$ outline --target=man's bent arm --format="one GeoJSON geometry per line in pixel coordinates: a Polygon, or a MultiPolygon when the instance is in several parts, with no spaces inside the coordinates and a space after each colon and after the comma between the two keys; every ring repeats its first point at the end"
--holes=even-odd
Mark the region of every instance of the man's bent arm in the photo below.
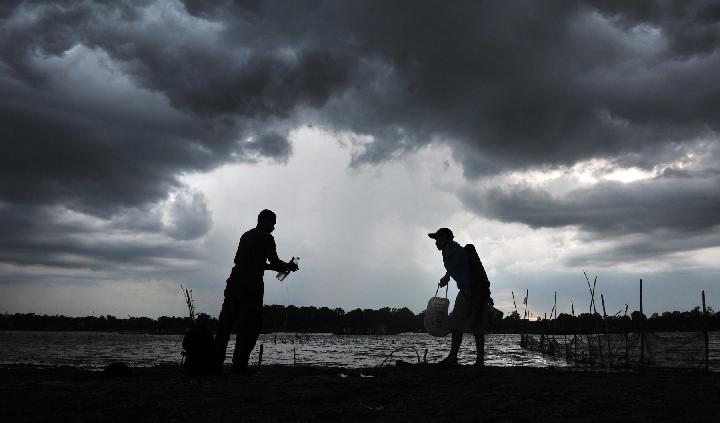
{"type": "Polygon", "coordinates": [[[279,272],[283,272],[290,269],[288,269],[288,265],[287,263],[282,261],[282,260],[277,259],[277,261],[275,262],[266,263],[265,266],[264,270],[271,270],[279,272]]]}
{"type": "Polygon", "coordinates": [[[288,270],[288,264],[281,260],[277,255],[277,250],[276,252],[274,248],[270,253],[270,257],[267,258],[270,263],[265,263],[265,270],[273,270],[277,272],[283,272],[288,270]]]}
{"type": "Polygon", "coordinates": [[[269,258],[268,256],[269,263],[265,263],[265,270],[271,270],[279,272],[284,272],[288,270],[289,264],[279,259],[276,250],[274,243],[272,247],[273,247],[269,253],[269,258]]]}

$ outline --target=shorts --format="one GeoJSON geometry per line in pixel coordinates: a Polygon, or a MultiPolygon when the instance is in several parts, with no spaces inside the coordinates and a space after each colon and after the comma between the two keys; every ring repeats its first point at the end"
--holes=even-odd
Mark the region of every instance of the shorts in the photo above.
{"type": "Polygon", "coordinates": [[[246,306],[257,307],[262,309],[263,305],[264,289],[264,284],[262,280],[241,280],[230,278],[228,278],[224,294],[225,299],[233,301],[240,305],[246,306]]]}
{"type": "Polygon", "coordinates": [[[488,321],[489,304],[487,298],[482,298],[477,295],[473,295],[470,290],[460,290],[457,295],[452,311],[449,316],[449,325],[451,330],[472,333],[476,334],[485,333],[487,327],[488,321]]]}

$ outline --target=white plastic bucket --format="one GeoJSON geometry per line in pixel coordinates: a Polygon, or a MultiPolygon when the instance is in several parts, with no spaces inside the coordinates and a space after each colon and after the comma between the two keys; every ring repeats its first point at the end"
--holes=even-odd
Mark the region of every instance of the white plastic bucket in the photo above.
{"type": "Polygon", "coordinates": [[[427,333],[436,337],[444,337],[450,332],[448,316],[449,304],[450,302],[447,298],[433,297],[428,302],[427,308],[424,314],[424,326],[427,333]]]}

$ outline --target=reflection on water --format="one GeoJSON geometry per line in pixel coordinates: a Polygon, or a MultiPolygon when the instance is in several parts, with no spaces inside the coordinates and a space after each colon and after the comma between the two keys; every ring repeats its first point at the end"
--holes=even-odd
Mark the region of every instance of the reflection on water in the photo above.
{"type": "MultiPolygon", "coordinates": [[[[0,331],[0,343],[3,347],[0,364],[29,364],[50,366],[65,365],[92,368],[100,368],[113,361],[122,361],[132,366],[150,366],[180,362],[182,335],[123,334],[90,332],[48,332],[0,331]]],[[[450,347],[450,338],[435,338],[426,334],[372,335],[352,336],[325,334],[292,334],[280,333],[261,335],[257,345],[264,344],[263,364],[293,364],[294,356],[297,364],[349,367],[376,367],[394,350],[402,347],[385,364],[393,364],[400,359],[409,362],[417,362],[419,356],[421,360],[427,348],[427,362],[434,362],[444,358],[450,347]]],[[[566,366],[564,361],[519,348],[519,335],[489,334],[486,343],[486,364],[493,366],[566,366]]],[[[473,336],[465,336],[459,359],[463,363],[474,363],[475,351],[473,336]]],[[[232,338],[228,348],[226,361],[229,362],[235,344],[232,338]]],[[[257,346],[250,361],[257,362],[257,346]]]]}
{"type": "MultiPolygon", "coordinates": [[[[448,354],[450,343],[450,337],[438,338],[425,334],[373,335],[354,336],[320,335],[269,334],[261,336],[258,342],[264,345],[263,362],[275,364],[293,364],[293,349],[295,349],[297,364],[304,364],[353,367],[372,367],[381,364],[393,351],[397,350],[385,364],[394,364],[397,359],[413,363],[423,359],[427,348],[427,362],[437,362],[448,354]]],[[[486,364],[493,366],[526,366],[543,367],[551,365],[564,367],[566,362],[519,348],[519,335],[509,334],[489,334],[486,343],[486,364]]],[[[459,360],[464,364],[474,363],[475,358],[474,338],[469,335],[464,338],[459,360]]],[[[251,361],[257,361],[257,348],[251,357],[251,361]]],[[[227,357],[228,363],[231,356],[231,349],[228,348],[227,357]]]]}

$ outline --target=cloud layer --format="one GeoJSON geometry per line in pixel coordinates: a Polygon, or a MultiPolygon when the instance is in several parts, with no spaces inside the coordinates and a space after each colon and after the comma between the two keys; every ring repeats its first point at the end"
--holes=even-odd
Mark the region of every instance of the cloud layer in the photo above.
{"type": "Polygon", "coordinates": [[[720,85],[715,81],[720,62],[720,8],[711,1],[606,1],[493,2],[373,1],[344,3],[329,1],[94,1],[49,2],[13,1],[0,5],[0,109],[2,154],[0,158],[0,211],[5,231],[2,262],[84,266],[70,256],[119,262],[147,257],[186,259],[190,254],[185,243],[202,238],[211,228],[211,213],[203,197],[182,184],[183,175],[208,171],[226,163],[290,160],[293,150],[287,134],[302,125],[316,125],[350,139],[354,166],[381,163],[433,144],[448,144],[472,185],[460,194],[464,206],[482,216],[539,227],[575,226],[594,237],[643,235],[647,239],[689,239],[669,251],[683,251],[718,245],[718,136],[720,117],[720,85]],[[514,172],[567,168],[591,159],[602,159],[619,168],[666,169],[653,178],[626,184],[605,182],[559,194],[538,187],[501,184],[479,188],[483,180],[514,172]],[[126,247],[98,248],[92,238],[108,232],[138,235],[126,247]],[[671,164],[687,156],[704,156],[701,167],[683,170],[671,164]],[[62,220],[68,215],[81,216],[82,223],[62,220]]]}

